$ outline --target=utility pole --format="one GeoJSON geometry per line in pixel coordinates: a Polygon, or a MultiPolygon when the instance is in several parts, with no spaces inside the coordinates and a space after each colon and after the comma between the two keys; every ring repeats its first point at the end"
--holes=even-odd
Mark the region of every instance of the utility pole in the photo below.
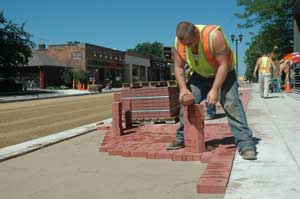
{"type": "Polygon", "coordinates": [[[236,69],[237,81],[238,79],[239,74],[238,71],[238,43],[242,42],[243,36],[244,35],[240,34],[237,36],[233,34],[231,36],[231,41],[236,44],[236,69]]]}

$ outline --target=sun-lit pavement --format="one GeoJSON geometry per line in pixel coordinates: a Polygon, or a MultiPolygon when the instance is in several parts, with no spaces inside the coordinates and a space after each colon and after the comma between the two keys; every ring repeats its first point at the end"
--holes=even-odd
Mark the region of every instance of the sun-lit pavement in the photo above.
{"type": "Polygon", "coordinates": [[[257,84],[252,93],[252,98],[248,106],[248,121],[253,130],[255,137],[259,140],[258,149],[258,161],[243,161],[240,156],[236,155],[225,199],[235,199],[239,198],[248,199],[258,198],[271,199],[280,199],[285,198],[292,199],[296,199],[300,198],[300,144],[300,128],[299,124],[300,108],[300,104],[299,97],[295,97],[295,94],[289,94],[283,98],[278,94],[272,94],[270,99],[260,99],[257,84]]]}

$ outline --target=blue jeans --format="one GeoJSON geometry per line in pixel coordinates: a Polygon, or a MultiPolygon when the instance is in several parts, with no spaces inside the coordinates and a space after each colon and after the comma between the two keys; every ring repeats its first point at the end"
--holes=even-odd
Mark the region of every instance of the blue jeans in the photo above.
{"type": "Polygon", "coordinates": [[[209,104],[206,102],[205,101],[207,111],[207,115],[210,116],[215,116],[216,114],[216,106],[211,104],[209,104]]]}
{"type": "MultiPolygon", "coordinates": [[[[255,145],[252,136],[252,131],[249,129],[244,109],[241,101],[239,97],[238,91],[235,71],[228,72],[228,74],[220,90],[219,96],[219,100],[226,114],[229,126],[234,136],[235,142],[240,152],[249,149],[255,150],[255,145]]],[[[188,83],[191,91],[195,98],[194,103],[198,104],[205,99],[213,84],[215,78],[205,78],[201,76],[194,72],[190,79],[188,83]]],[[[181,107],[179,118],[180,122],[180,126],[177,130],[176,137],[177,142],[184,142],[184,127],[183,108],[181,107]]]]}

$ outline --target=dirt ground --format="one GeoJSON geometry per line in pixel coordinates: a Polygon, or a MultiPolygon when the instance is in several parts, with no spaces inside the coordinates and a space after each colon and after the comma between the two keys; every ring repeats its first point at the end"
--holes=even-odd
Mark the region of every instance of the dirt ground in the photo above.
{"type": "Polygon", "coordinates": [[[80,96],[61,98],[20,102],[0,104],[0,148],[19,143],[43,136],[59,132],[65,130],[100,121],[111,117],[111,105],[113,97],[113,93],[107,93],[105,94],[90,95],[84,96],[80,96]]]}

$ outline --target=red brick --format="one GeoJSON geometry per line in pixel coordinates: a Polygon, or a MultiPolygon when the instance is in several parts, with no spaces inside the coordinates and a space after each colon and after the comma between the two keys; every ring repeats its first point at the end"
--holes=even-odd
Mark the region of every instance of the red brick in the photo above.
{"type": "Polygon", "coordinates": [[[106,131],[111,130],[111,128],[112,126],[108,124],[103,124],[101,125],[97,125],[96,129],[97,127],[97,130],[106,131]]]}
{"type": "Polygon", "coordinates": [[[113,135],[116,136],[121,136],[122,134],[122,106],[121,102],[113,102],[112,109],[113,114],[112,123],[112,127],[113,135]]]}
{"type": "Polygon", "coordinates": [[[146,158],[149,159],[156,159],[156,156],[157,152],[155,151],[148,151],[146,155],[146,158]]]}
{"type": "Polygon", "coordinates": [[[196,143],[195,144],[188,142],[185,143],[186,146],[188,146],[192,147],[191,151],[195,153],[200,153],[205,151],[204,134],[203,117],[202,115],[203,109],[202,105],[192,105],[187,107],[186,106],[184,113],[184,121],[185,127],[184,125],[185,138],[188,140],[192,140],[196,143]]]}
{"type": "Polygon", "coordinates": [[[124,115],[125,113],[125,128],[127,129],[131,128],[132,123],[132,119],[131,112],[130,110],[126,111],[125,111],[124,115]]]}
{"type": "Polygon", "coordinates": [[[173,153],[172,151],[168,151],[165,149],[161,149],[163,150],[158,151],[156,155],[156,159],[172,159],[173,153]]]}
{"type": "Polygon", "coordinates": [[[213,153],[211,152],[204,152],[203,154],[202,152],[201,161],[201,162],[206,163],[208,163],[213,157],[213,153]]]}
{"type": "Polygon", "coordinates": [[[114,93],[113,96],[113,102],[120,102],[121,100],[121,94],[119,93],[114,93]]]}

